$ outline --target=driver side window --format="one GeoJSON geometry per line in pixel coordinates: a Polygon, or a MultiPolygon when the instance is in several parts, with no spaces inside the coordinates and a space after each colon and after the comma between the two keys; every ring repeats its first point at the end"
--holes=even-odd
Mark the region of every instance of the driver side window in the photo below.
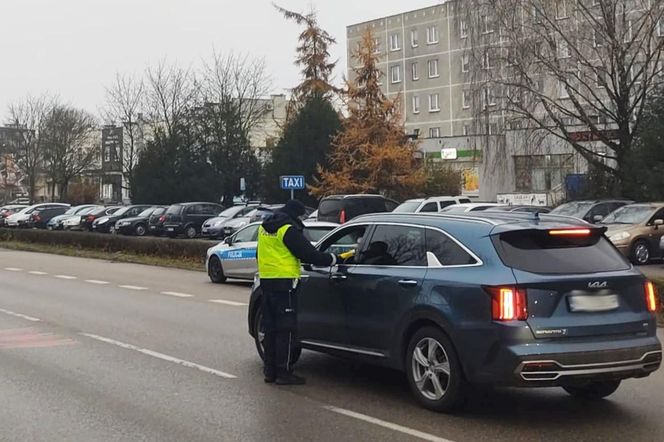
{"type": "Polygon", "coordinates": [[[238,232],[233,238],[232,244],[238,243],[255,242],[257,241],[257,234],[259,225],[254,225],[246,228],[238,232]]]}
{"type": "MultiPolygon", "coordinates": [[[[355,250],[356,254],[362,246],[362,241],[368,228],[366,225],[344,228],[329,238],[320,246],[320,251],[326,253],[332,253],[337,255],[355,250]]],[[[354,263],[354,258],[349,258],[343,263],[350,264],[354,263]]]]}
{"type": "Polygon", "coordinates": [[[664,220],[664,209],[660,209],[660,210],[656,212],[650,220],[649,223],[649,225],[654,225],[654,222],[657,220],[664,220]]]}

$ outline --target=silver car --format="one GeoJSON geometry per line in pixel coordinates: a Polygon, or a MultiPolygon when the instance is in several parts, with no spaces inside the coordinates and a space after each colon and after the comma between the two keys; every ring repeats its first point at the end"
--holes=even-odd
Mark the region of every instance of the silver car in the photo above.
{"type": "MultiPolygon", "coordinates": [[[[257,271],[256,253],[258,229],[262,222],[257,222],[248,225],[227,238],[222,242],[207,251],[206,267],[211,281],[215,283],[224,283],[227,278],[240,279],[252,281],[257,271]]],[[[304,235],[314,244],[338,225],[333,223],[312,221],[304,221],[304,235]]]]}

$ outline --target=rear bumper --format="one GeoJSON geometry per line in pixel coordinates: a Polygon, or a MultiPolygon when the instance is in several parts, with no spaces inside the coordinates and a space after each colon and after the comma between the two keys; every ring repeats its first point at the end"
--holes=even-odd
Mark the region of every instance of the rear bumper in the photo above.
{"type": "Polygon", "coordinates": [[[201,232],[202,236],[207,237],[213,237],[213,238],[225,236],[224,231],[223,233],[223,228],[219,227],[207,227],[203,226],[201,232]]]}
{"type": "Polygon", "coordinates": [[[162,228],[162,231],[168,234],[179,234],[184,233],[184,229],[182,225],[180,224],[164,224],[162,228]]]}
{"type": "Polygon", "coordinates": [[[468,378],[471,382],[510,386],[533,387],[559,386],[587,382],[593,380],[638,378],[647,376],[660,367],[662,356],[662,347],[656,336],[641,336],[641,337],[587,340],[540,340],[543,342],[520,342],[505,346],[495,343],[484,359],[483,364],[470,371],[468,378]]]}

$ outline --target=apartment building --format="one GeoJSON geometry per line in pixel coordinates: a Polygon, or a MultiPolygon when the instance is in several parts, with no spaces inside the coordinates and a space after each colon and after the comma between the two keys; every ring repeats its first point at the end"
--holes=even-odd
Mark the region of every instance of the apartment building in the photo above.
{"type": "MultiPolygon", "coordinates": [[[[418,140],[425,156],[463,170],[465,194],[484,200],[495,200],[501,194],[534,194],[542,201],[542,195],[552,203],[564,196],[566,178],[571,175],[584,174],[588,163],[567,143],[551,135],[534,140],[531,132],[521,126],[522,122],[507,115],[500,107],[500,100],[510,92],[492,86],[478,87],[478,79],[486,72],[503,73],[510,46],[501,43],[500,31],[488,12],[484,20],[473,22],[456,10],[457,1],[447,1],[433,6],[347,26],[348,77],[353,79],[354,55],[365,29],[371,29],[375,36],[384,93],[392,98],[399,96],[407,133],[418,140]],[[498,37],[496,56],[477,58],[477,53],[469,50],[475,42],[491,35],[498,37]]],[[[565,86],[557,79],[543,75],[540,85],[541,92],[557,100],[569,99],[565,86]]],[[[587,139],[588,149],[602,149],[586,128],[571,118],[564,117],[564,124],[580,139],[587,139]]],[[[555,19],[568,19],[573,13],[567,0],[559,0],[546,7],[555,7],[555,19]]],[[[570,58],[570,48],[561,43],[557,48],[557,57],[570,58]]],[[[586,36],[596,48],[602,45],[594,34],[586,36]]],[[[570,22],[570,28],[579,32],[593,32],[570,22]]],[[[664,37],[664,23],[658,23],[659,38],[664,37]]],[[[631,37],[631,20],[625,33],[631,37]]],[[[597,115],[597,125],[603,124],[601,115],[597,115]]],[[[598,0],[591,0],[596,7],[598,0]]]]}

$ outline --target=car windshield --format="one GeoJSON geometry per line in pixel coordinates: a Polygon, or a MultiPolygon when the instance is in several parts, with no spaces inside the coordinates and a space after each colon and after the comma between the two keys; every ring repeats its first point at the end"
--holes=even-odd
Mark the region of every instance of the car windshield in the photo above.
{"type": "Polygon", "coordinates": [[[593,203],[589,202],[572,202],[561,205],[550,212],[552,214],[568,216],[579,218],[583,218],[593,205],[593,203]]]}
{"type": "Polygon", "coordinates": [[[225,218],[231,218],[235,216],[243,210],[245,209],[245,206],[235,206],[227,209],[218,214],[218,217],[225,218]]]}
{"type": "Polygon", "coordinates": [[[601,221],[604,224],[640,224],[646,222],[653,212],[653,208],[648,206],[625,206],[611,213],[601,221]]]}
{"type": "Polygon", "coordinates": [[[117,211],[112,214],[114,215],[118,215],[120,216],[127,212],[130,208],[131,207],[123,207],[117,210],[117,211]]]}
{"type": "Polygon", "coordinates": [[[182,210],[182,206],[178,205],[173,205],[168,208],[166,213],[170,215],[175,215],[180,214],[181,210],[182,210]]]}
{"type": "Polygon", "coordinates": [[[416,210],[420,205],[422,201],[407,201],[396,207],[393,212],[406,213],[411,213],[416,211],[416,210]]]}
{"type": "Polygon", "coordinates": [[[73,207],[65,211],[64,215],[72,215],[77,213],[82,209],[75,207],[73,207]]]}
{"type": "Polygon", "coordinates": [[[139,214],[138,217],[148,217],[153,213],[155,209],[153,208],[148,208],[150,209],[146,209],[139,214]]]}
{"type": "Polygon", "coordinates": [[[90,208],[86,208],[77,213],[77,214],[82,215],[91,213],[99,209],[98,207],[88,207],[90,208]]]}

